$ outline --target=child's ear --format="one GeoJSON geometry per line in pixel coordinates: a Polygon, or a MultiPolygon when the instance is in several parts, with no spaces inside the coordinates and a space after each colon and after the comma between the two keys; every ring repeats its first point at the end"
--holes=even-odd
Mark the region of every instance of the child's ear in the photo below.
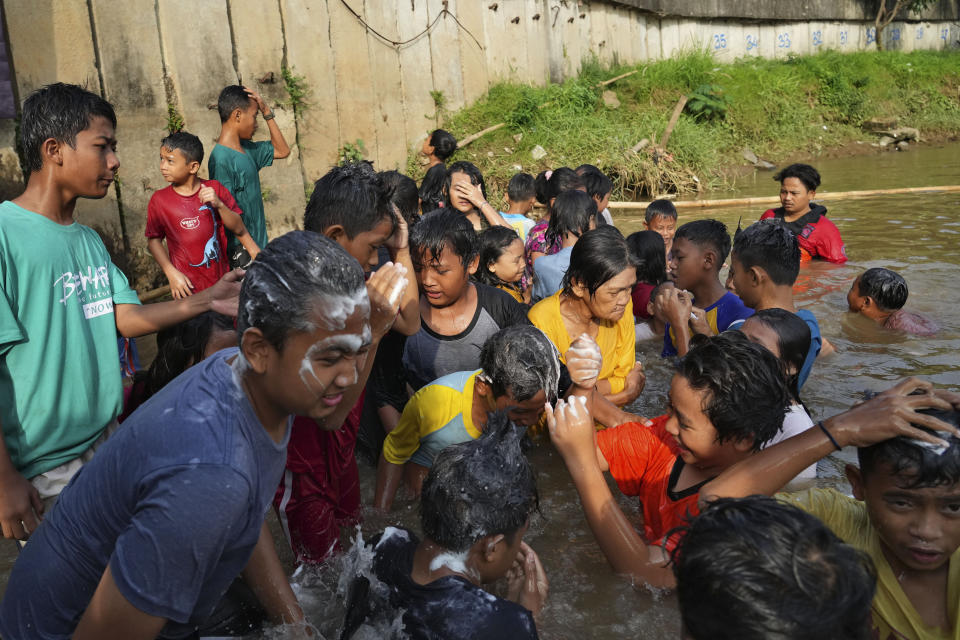
{"type": "Polygon", "coordinates": [[[490,562],[496,560],[497,547],[499,543],[505,541],[505,536],[502,534],[498,534],[493,536],[487,536],[483,541],[483,554],[485,561],[490,562]]]}
{"type": "Polygon", "coordinates": [[[870,296],[863,296],[861,300],[861,311],[864,309],[876,308],[876,303],[874,299],[870,296]]]}
{"type": "Polygon", "coordinates": [[[255,373],[262,374],[266,372],[268,362],[272,355],[276,353],[276,349],[267,340],[259,328],[251,327],[245,330],[240,340],[240,350],[247,362],[249,366],[255,373]]]}
{"type": "Polygon", "coordinates": [[[753,266],[748,269],[750,280],[751,285],[755,287],[760,285],[762,281],[767,275],[765,271],[761,268],[757,266],[753,266]]]}
{"type": "Polygon", "coordinates": [[[487,397],[492,395],[492,389],[490,385],[482,376],[483,375],[478,375],[475,379],[474,385],[477,392],[481,397],[487,397]]]}
{"type": "Polygon", "coordinates": [[[703,268],[708,271],[713,270],[719,271],[717,255],[713,250],[704,250],[701,257],[703,268]]]}
{"type": "Polygon", "coordinates": [[[342,225],[335,224],[328,227],[323,230],[322,234],[341,245],[342,245],[347,237],[345,230],[342,225]]]}
{"type": "Polygon", "coordinates": [[[475,274],[478,268],[479,264],[479,255],[473,257],[467,265],[467,272],[471,275],[475,274]]]}
{"type": "Polygon", "coordinates": [[[746,454],[752,452],[754,448],[755,438],[745,437],[733,441],[734,448],[737,452],[746,454]]]}
{"type": "Polygon", "coordinates": [[[847,464],[845,467],[845,474],[851,486],[853,495],[857,500],[864,501],[865,492],[864,487],[863,474],[859,468],[851,464],[847,464]]]}
{"type": "Polygon", "coordinates": [[[192,161],[189,166],[189,171],[192,175],[196,175],[198,172],[200,168],[200,163],[196,161],[192,161]]]}
{"type": "Polygon", "coordinates": [[[41,145],[41,156],[44,161],[48,161],[59,166],[63,164],[62,149],[61,143],[53,138],[47,138],[41,145]]]}
{"type": "Polygon", "coordinates": [[[241,109],[237,108],[232,112],[231,117],[234,120],[238,122],[241,119],[243,112],[241,109]]]}

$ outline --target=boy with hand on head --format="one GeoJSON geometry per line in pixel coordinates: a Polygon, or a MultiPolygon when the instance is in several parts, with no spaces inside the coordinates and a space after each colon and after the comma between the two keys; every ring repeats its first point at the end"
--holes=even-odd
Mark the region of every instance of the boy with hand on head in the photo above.
{"type": "Polygon", "coordinates": [[[456,209],[443,209],[426,214],[412,230],[410,240],[411,254],[421,293],[419,303],[421,323],[420,330],[409,337],[404,348],[403,365],[408,377],[408,382],[414,391],[447,374],[477,369],[479,353],[487,339],[502,328],[519,324],[530,324],[526,314],[526,307],[505,292],[494,287],[471,281],[470,276],[476,272],[479,261],[477,236],[469,220],[456,209]]]}
{"type": "Polygon", "coordinates": [[[533,207],[536,200],[536,190],[533,176],[526,173],[517,173],[509,180],[507,191],[507,211],[501,212],[502,216],[517,233],[525,244],[528,231],[536,224],[528,216],[533,207]]]}
{"type": "Polygon", "coordinates": [[[225,349],[187,370],[139,408],[74,478],[53,510],[18,557],[0,611],[0,633],[9,640],[32,638],[124,638],[187,637],[203,624],[239,572],[276,622],[303,623],[303,613],[283,572],[264,515],[284,469],[291,414],[310,416],[321,424],[347,402],[382,319],[396,314],[397,304],[387,296],[404,277],[394,269],[381,269],[365,287],[362,271],[338,245],[316,234],[296,230],[269,243],[247,273],[241,289],[238,320],[239,348],[225,349]]]}
{"type": "Polygon", "coordinates": [[[673,239],[677,228],[678,214],[675,206],[670,200],[660,199],[652,202],[648,205],[645,211],[644,229],[657,232],[663,237],[666,248],[666,253],[668,257],[672,248],[673,239]]]}
{"type": "MultiPolygon", "coordinates": [[[[245,223],[252,238],[258,247],[264,247],[268,241],[259,172],[262,168],[272,165],[274,160],[289,157],[290,149],[274,119],[275,115],[257,91],[238,85],[224,87],[218,98],[218,110],[221,122],[221,131],[216,144],[210,154],[208,165],[210,177],[218,181],[229,190],[244,214],[245,223]],[[257,112],[262,114],[270,133],[270,141],[251,142],[257,128],[257,112]]],[[[253,257],[244,254],[245,248],[237,237],[230,233],[228,237],[228,253],[232,266],[245,266],[253,257]]]]}
{"type": "Polygon", "coordinates": [[[910,378],[839,415],[821,421],[818,426],[771,447],[727,470],[701,490],[700,501],[704,505],[715,498],[777,493],[800,469],[845,446],[857,446],[859,468],[847,464],[846,472],[853,489],[853,499],[833,489],[812,489],[799,493],[780,494],[776,497],[818,517],[844,541],[869,555],[876,567],[878,584],[872,607],[871,637],[916,640],[943,640],[960,638],[958,591],[960,587],[960,468],[960,394],[934,390],[930,383],[910,378]]]}
{"type": "MultiPolygon", "coordinates": [[[[423,541],[409,530],[391,527],[372,540],[374,577],[385,585],[390,606],[384,616],[390,620],[403,610],[403,631],[415,640],[441,640],[445,639],[484,640],[492,638],[537,639],[535,621],[547,599],[549,584],[537,554],[523,541],[531,513],[537,508],[538,500],[535,473],[521,450],[521,434],[502,411],[490,415],[486,431],[477,439],[451,445],[440,452],[424,482],[419,507],[423,541]],[[507,599],[494,596],[481,587],[505,577],[508,583],[507,599]]],[[[369,598],[361,599],[368,611],[360,615],[348,610],[345,637],[351,637],[357,627],[348,621],[369,617],[369,598]]]]}
{"type": "Polygon", "coordinates": [[[582,337],[566,356],[574,388],[566,406],[546,413],[552,442],[562,456],[580,496],[586,518],[606,558],[617,573],[628,574],[656,586],[670,586],[674,581],[662,550],[670,551],[677,541],[669,533],[697,513],[697,496],[702,486],[735,463],[754,454],[780,430],[790,399],[779,361],[763,347],[752,343],[736,331],[710,337],[697,337],[689,353],[680,360],[670,386],[668,413],[650,421],[620,410],[591,387],[590,372],[599,372],[599,350],[591,340],[582,337]],[[623,494],[640,496],[644,531],[638,535],[610,492],[603,471],[609,471],[623,494]],[[611,428],[596,432],[594,420],[611,428]]]}
{"type": "Polygon", "coordinates": [[[854,313],[858,313],[886,328],[922,336],[933,336],[940,328],[929,318],[903,309],[908,297],[907,283],[901,275],[886,268],[871,268],[856,278],[847,295],[849,310],[854,313]]]}
{"type": "MultiPolygon", "coordinates": [[[[834,351],[833,346],[821,336],[818,323],[813,313],[804,309],[796,309],[793,298],[793,286],[799,272],[801,259],[799,246],[795,236],[781,226],[767,223],[757,223],[736,232],[730,262],[729,275],[734,291],[746,306],[756,311],[773,308],[784,309],[801,317],[811,330],[810,348],[803,366],[798,375],[798,387],[802,387],[810,373],[815,359],[822,354],[826,355],[834,351]]],[[[741,327],[744,321],[736,321],[727,328],[733,329],[741,327]]]]}
{"type": "Polygon", "coordinates": [[[161,140],[161,173],[170,186],[154,193],[149,202],[145,233],[149,250],[167,277],[173,298],[180,299],[211,286],[230,270],[226,244],[226,230],[231,231],[253,260],[259,252],[259,248],[247,231],[241,217],[242,213],[230,193],[217,180],[202,180],[197,176],[203,157],[203,145],[196,136],[181,130],[161,140]]]}
{"type": "Polygon", "coordinates": [[[837,226],[826,217],[827,209],[823,206],[812,202],[821,181],[820,173],[810,165],[797,163],[790,165],[773,176],[774,180],[781,183],[780,196],[782,207],[768,210],[761,216],[760,220],[770,219],[785,228],[797,237],[803,262],[818,258],[837,264],[844,264],[847,260],[844,244],[837,226]]]}
{"type": "Polygon", "coordinates": [[[540,420],[545,403],[555,400],[560,378],[560,364],[553,344],[540,330],[527,324],[504,328],[486,340],[480,355],[479,370],[459,372],[445,376],[420,389],[407,404],[396,428],[387,435],[378,465],[375,507],[389,510],[402,479],[413,496],[419,494],[422,482],[438,453],[449,445],[478,437],[485,430],[490,412],[505,410],[508,418],[521,427],[530,427],[540,420]]]}
{"type": "Polygon", "coordinates": [[[20,129],[27,179],[26,189],[18,198],[0,204],[0,424],[0,523],[4,537],[24,540],[36,529],[44,508],[41,499],[52,501],[114,427],[122,408],[123,390],[118,363],[117,336],[134,337],[158,331],[210,310],[236,316],[241,271],[230,272],[208,289],[184,299],[142,306],[95,231],[73,220],[77,198],[104,198],[119,168],[115,136],[116,116],[110,103],[75,85],[56,83],[37,90],[24,101],[20,129]]]}
{"type": "Polygon", "coordinates": [[[739,499],[723,498],[710,503],[684,530],[684,535],[672,558],[683,625],[683,638],[690,640],[759,640],[770,638],[781,640],[870,640],[870,606],[877,583],[873,564],[867,555],[846,544],[818,519],[793,506],[762,496],[752,496],[739,499]]]}
{"type": "MultiPolygon", "coordinates": [[[[385,331],[377,334],[356,382],[347,413],[326,419],[326,424],[343,424],[339,429],[330,430],[309,416],[296,416],[292,425],[285,472],[273,499],[286,537],[300,562],[321,562],[339,545],[341,526],[352,526],[360,517],[359,473],[355,453],[367,383],[385,331]]],[[[381,179],[366,162],[335,167],[317,181],[304,215],[304,230],[323,235],[337,243],[369,274],[379,263],[379,248],[388,246],[393,261],[383,265],[404,275],[413,271],[408,247],[406,221],[397,212],[381,179]]],[[[395,293],[401,311],[392,321],[394,329],[405,336],[420,329],[416,288],[410,283],[395,293]]]]}
{"type": "Polygon", "coordinates": [[[719,273],[730,250],[730,239],[725,225],[717,220],[706,219],[688,222],[677,230],[668,264],[677,288],[660,289],[655,304],[669,320],[664,336],[663,357],[683,355],[688,351],[690,339],[693,334],[713,335],[723,332],[736,322],[752,315],[753,310],[747,308],[736,294],[727,291],[719,279],[719,273]]]}

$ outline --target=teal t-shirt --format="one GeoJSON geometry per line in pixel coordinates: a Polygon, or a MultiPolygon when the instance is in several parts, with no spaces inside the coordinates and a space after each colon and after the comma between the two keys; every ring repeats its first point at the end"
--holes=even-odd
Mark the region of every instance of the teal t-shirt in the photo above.
{"type": "MultiPolygon", "coordinates": [[[[261,249],[265,247],[268,241],[259,172],[261,168],[272,165],[274,158],[274,147],[270,141],[253,142],[248,140],[241,140],[242,153],[217,143],[211,152],[208,163],[209,177],[218,181],[230,191],[243,213],[243,221],[252,238],[261,249]]],[[[232,256],[241,246],[234,236],[227,230],[228,246],[228,255],[232,256]]]]}
{"type": "Polygon", "coordinates": [[[0,423],[8,452],[17,470],[28,479],[80,456],[120,413],[123,398],[114,304],[140,304],[123,273],[113,263],[97,232],[78,223],[65,226],[6,201],[0,204],[0,423]]]}

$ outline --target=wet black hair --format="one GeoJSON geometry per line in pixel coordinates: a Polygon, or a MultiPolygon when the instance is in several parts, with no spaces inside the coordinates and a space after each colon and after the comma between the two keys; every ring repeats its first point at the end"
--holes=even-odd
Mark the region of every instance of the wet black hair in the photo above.
{"type": "Polygon", "coordinates": [[[646,230],[632,233],[626,239],[626,243],[636,264],[638,282],[654,285],[659,285],[667,279],[666,266],[666,252],[665,243],[662,236],[654,231],[646,230]]]}
{"type": "Polygon", "coordinates": [[[425,214],[411,231],[409,240],[411,256],[414,267],[418,268],[433,259],[438,259],[444,248],[448,248],[453,254],[458,256],[465,268],[477,254],[479,249],[479,241],[471,222],[458,211],[451,209],[439,209],[425,214]]]}
{"type": "Polygon", "coordinates": [[[483,378],[491,387],[494,397],[504,396],[509,392],[518,403],[532,399],[541,389],[545,392],[547,401],[552,403],[555,399],[561,369],[556,348],[548,337],[539,329],[531,325],[523,324],[504,328],[487,338],[481,350],[479,362],[483,378]]]}
{"type": "Polygon", "coordinates": [[[513,228],[496,225],[485,230],[478,235],[479,253],[480,257],[477,270],[473,277],[479,282],[492,286],[501,286],[514,284],[505,282],[489,270],[489,264],[498,260],[509,246],[521,238],[513,228]]]}
{"type": "Polygon", "coordinates": [[[419,201],[417,185],[414,180],[396,170],[390,170],[377,173],[385,190],[388,200],[396,206],[409,227],[413,225],[419,217],[419,201]]]}
{"type": "Polygon", "coordinates": [[[616,227],[606,225],[583,233],[571,252],[569,267],[565,273],[562,282],[562,292],[566,295],[572,295],[574,280],[586,287],[591,297],[606,282],[630,267],[637,267],[622,235],[616,227]]]}
{"type": "Polygon", "coordinates": [[[731,242],[726,225],[716,219],[702,219],[686,223],[678,228],[674,237],[674,242],[681,239],[685,239],[692,243],[702,250],[706,248],[712,249],[717,256],[716,269],[719,271],[730,252],[731,242]]]}
{"type": "Polygon", "coordinates": [[[715,336],[696,335],[691,341],[690,351],[677,363],[677,371],[693,389],[706,392],[704,411],[716,430],[719,443],[752,438],[755,452],[779,433],[791,400],[782,364],[769,350],[750,341],[739,331],[728,331],[715,336]]]}
{"type": "Polygon", "coordinates": [[[195,135],[182,130],[171,134],[161,140],[161,148],[180,151],[188,163],[193,162],[201,163],[204,156],[204,150],[201,140],[195,135]]]}
{"type": "Polygon", "coordinates": [[[428,169],[420,185],[418,192],[419,198],[421,202],[421,209],[423,213],[430,212],[445,205],[444,187],[444,183],[446,179],[446,167],[442,164],[437,164],[428,169]]]}
{"type": "Polygon", "coordinates": [[[842,541],[822,521],[796,507],[763,495],[743,498],[721,498],[711,503],[687,527],[680,543],[672,553],[679,605],[685,630],[693,640],[868,640],[871,636],[869,620],[877,576],[870,556],[842,541]]]}
{"type": "Polygon", "coordinates": [[[186,321],[163,330],[157,333],[157,349],[156,356],[146,372],[145,380],[147,393],[151,396],[189,367],[203,360],[205,349],[214,331],[226,331],[235,332],[234,319],[228,316],[211,311],[200,314],[186,321]]]}
{"type": "Polygon", "coordinates": [[[452,176],[456,173],[463,173],[469,176],[472,185],[479,185],[483,198],[487,198],[484,179],[482,173],[474,164],[467,161],[458,161],[447,167],[443,188],[445,199],[445,207],[452,207],[451,203],[450,192],[452,176]]]}
{"type": "Polygon", "coordinates": [[[253,100],[244,87],[240,85],[231,85],[224,88],[220,93],[218,98],[217,107],[221,123],[226,122],[235,110],[239,109],[243,111],[247,110],[250,106],[253,100]]]}
{"type": "Polygon", "coordinates": [[[868,296],[873,299],[879,309],[883,311],[893,311],[901,309],[905,305],[909,293],[906,281],[900,274],[885,268],[871,268],[861,274],[858,288],[859,296],[868,296]]]}
{"type": "Polygon", "coordinates": [[[391,221],[391,234],[396,222],[388,192],[382,181],[367,162],[359,162],[334,167],[316,182],[304,214],[304,230],[323,234],[330,226],[340,225],[351,239],[360,233],[370,231],[385,219],[391,221]]]}
{"type": "Polygon", "coordinates": [[[535,194],[536,200],[541,204],[546,206],[549,202],[549,195],[547,171],[541,171],[535,178],[534,183],[535,194]]]}
{"type": "Polygon", "coordinates": [[[785,374],[788,388],[795,402],[802,404],[799,394],[799,376],[809,352],[811,341],[811,331],[806,322],[796,314],[781,308],[771,308],[758,311],[744,321],[747,322],[758,322],[771,329],[777,336],[778,347],[780,354],[780,360],[785,364],[785,374]],[[786,373],[786,366],[793,366],[793,373],[786,373]]]}
{"type": "Polygon", "coordinates": [[[357,296],[366,290],[363,270],[357,261],[338,243],[321,234],[308,231],[292,231],[269,242],[247,269],[241,286],[237,327],[241,337],[248,328],[258,328],[270,344],[280,351],[291,331],[312,331],[315,313],[324,307],[328,296],[357,296]]]}
{"type": "Polygon", "coordinates": [[[567,233],[572,233],[579,238],[584,233],[589,230],[591,220],[596,221],[598,213],[596,203],[589,195],[581,191],[573,190],[568,190],[557,195],[552,208],[552,214],[545,233],[545,237],[548,246],[561,242],[567,233]]]}
{"type": "MultiPolygon", "coordinates": [[[[949,447],[941,454],[908,438],[900,437],[889,439],[867,447],[859,448],[857,452],[861,473],[866,483],[871,474],[875,473],[879,465],[883,464],[889,467],[893,474],[905,480],[905,488],[921,488],[960,484],[960,439],[943,432],[931,430],[915,423],[913,426],[949,442],[949,447]]],[[[960,411],[953,409],[949,410],[925,409],[917,412],[935,417],[956,427],[960,425],[960,411]]]]}
{"type": "Polygon", "coordinates": [[[800,269],[801,253],[796,236],[783,226],[772,222],[763,221],[755,223],[744,229],[736,232],[732,250],[733,255],[746,270],[755,266],[764,270],[776,285],[793,285],[797,278],[800,269]]]}
{"type": "Polygon", "coordinates": [[[801,163],[795,163],[786,167],[774,175],[773,179],[782,184],[785,179],[790,178],[797,178],[802,182],[808,191],[814,191],[821,185],[821,177],[818,171],[810,165],[801,163]]]}
{"type": "Polygon", "coordinates": [[[511,202],[522,202],[536,197],[536,193],[535,180],[533,176],[527,173],[517,173],[510,179],[507,189],[507,195],[511,202]]]}
{"type": "Polygon", "coordinates": [[[19,127],[18,143],[24,173],[28,178],[31,173],[41,171],[43,166],[42,144],[50,138],[76,149],[77,134],[89,127],[93,118],[102,116],[115,128],[118,121],[112,105],[101,97],[77,85],[61,83],[53,83],[36,90],[24,101],[19,127]]]}
{"type": "Polygon", "coordinates": [[[502,534],[511,542],[538,506],[539,499],[534,471],[521,450],[521,432],[509,420],[504,411],[490,414],[483,433],[478,439],[449,446],[440,451],[423,483],[419,510],[422,530],[426,537],[445,549],[455,552],[464,552],[484,537],[502,534]]]}
{"type": "Polygon", "coordinates": [[[428,144],[434,148],[434,154],[440,161],[445,162],[457,150],[457,141],[453,135],[446,131],[441,129],[436,129],[431,133],[428,144]]]}
{"type": "Polygon", "coordinates": [[[613,184],[611,180],[600,169],[593,165],[583,164],[578,167],[575,171],[581,178],[586,189],[587,194],[592,197],[601,199],[612,192],[613,184]]]}
{"type": "Polygon", "coordinates": [[[677,221],[678,215],[675,205],[669,200],[663,199],[659,199],[651,202],[647,207],[645,211],[645,220],[648,224],[653,221],[656,217],[667,217],[677,221]]]}

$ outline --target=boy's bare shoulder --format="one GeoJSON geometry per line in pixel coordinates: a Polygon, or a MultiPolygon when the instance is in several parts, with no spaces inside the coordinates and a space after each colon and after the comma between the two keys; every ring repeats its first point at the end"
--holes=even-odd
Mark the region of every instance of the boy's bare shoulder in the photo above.
{"type": "Polygon", "coordinates": [[[939,326],[930,318],[924,315],[901,309],[890,315],[883,325],[885,328],[903,331],[914,335],[925,336],[931,336],[935,334],[939,331],[939,326]]]}

